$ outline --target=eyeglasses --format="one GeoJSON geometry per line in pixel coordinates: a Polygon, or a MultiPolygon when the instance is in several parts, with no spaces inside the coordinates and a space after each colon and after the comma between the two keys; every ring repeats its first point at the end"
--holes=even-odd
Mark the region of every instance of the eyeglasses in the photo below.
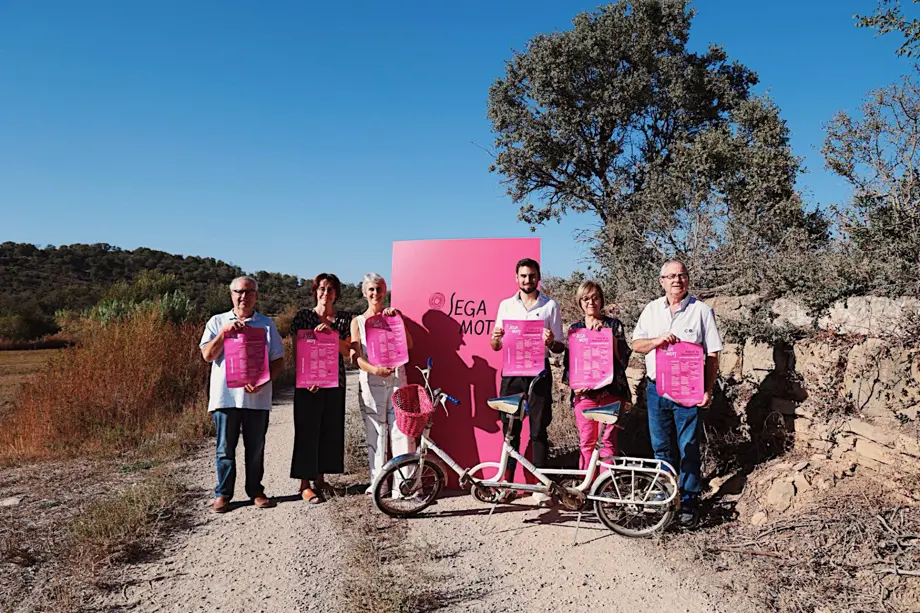
{"type": "Polygon", "coordinates": [[[663,275],[659,278],[667,280],[674,280],[678,278],[686,279],[690,278],[689,277],[688,273],[679,273],[675,274],[663,275]]]}
{"type": "Polygon", "coordinates": [[[589,302],[594,303],[600,303],[601,301],[600,297],[591,295],[593,296],[586,296],[582,297],[582,302],[589,303],[589,302]]]}
{"type": "Polygon", "coordinates": [[[233,289],[232,292],[233,293],[239,296],[244,296],[248,294],[256,294],[257,292],[256,290],[252,289],[247,289],[241,290],[233,289]]]}

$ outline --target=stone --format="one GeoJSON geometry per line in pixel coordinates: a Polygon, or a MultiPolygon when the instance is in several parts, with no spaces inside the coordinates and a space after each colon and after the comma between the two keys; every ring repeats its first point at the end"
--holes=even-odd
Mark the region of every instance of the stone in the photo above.
{"type": "Polygon", "coordinates": [[[8,497],[0,500],[0,507],[9,507],[18,506],[21,502],[21,497],[8,497]]]}
{"type": "Polygon", "coordinates": [[[848,355],[842,391],[851,398],[856,408],[865,416],[895,425],[894,412],[903,407],[920,401],[920,382],[912,378],[913,352],[908,349],[890,346],[886,341],[876,338],[868,338],[851,349],[848,355]]]}
{"type": "Polygon", "coordinates": [[[850,418],[844,424],[844,429],[851,433],[915,458],[920,458],[920,442],[916,437],[906,436],[896,431],[873,424],[868,423],[863,420],[850,418]]]}
{"type": "Polygon", "coordinates": [[[816,453],[811,456],[811,461],[817,462],[821,462],[827,459],[825,455],[824,454],[816,453]]]}
{"type": "Polygon", "coordinates": [[[802,461],[793,466],[793,470],[800,472],[802,471],[809,466],[809,462],[807,461],[802,461]]]}
{"type": "Polygon", "coordinates": [[[796,370],[804,379],[807,387],[819,385],[832,376],[838,367],[842,365],[842,355],[840,349],[818,341],[796,343],[793,348],[796,370]]]}
{"type": "Polygon", "coordinates": [[[856,441],[854,449],[858,455],[857,462],[863,457],[887,466],[892,466],[899,463],[898,454],[890,449],[873,441],[860,437],[856,441]]]}
{"type": "Polygon", "coordinates": [[[763,525],[767,522],[768,518],[767,514],[763,511],[759,511],[754,513],[750,520],[752,525],[757,526],[763,525]]]}
{"type": "Polygon", "coordinates": [[[826,491],[830,489],[833,485],[833,479],[828,479],[822,476],[814,478],[813,484],[818,490],[822,491],[826,491]]]}
{"type": "Polygon", "coordinates": [[[791,506],[796,493],[794,485],[786,480],[778,480],[773,483],[767,495],[767,504],[772,508],[778,511],[784,511],[791,506]]]}
{"type": "Polygon", "coordinates": [[[811,483],[807,479],[802,473],[796,473],[793,478],[793,484],[795,487],[796,493],[797,495],[803,492],[811,489],[811,483]]]}
{"type": "Polygon", "coordinates": [[[755,343],[749,340],[744,345],[742,357],[742,377],[749,378],[759,385],[775,368],[774,355],[773,347],[765,343],[755,343]]]}
{"type": "Polygon", "coordinates": [[[920,313],[920,300],[912,297],[893,298],[872,296],[858,296],[839,301],[833,304],[826,315],[818,319],[818,328],[825,330],[832,330],[840,334],[857,334],[869,336],[886,336],[903,334],[912,314],[920,313]]]}
{"type": "Polygon", "coordinates": [[[743,364],[743,345],[731,343],[725,343],[723,349],[719,354],[719,371],[721,375],[726,378],[731,377],[738,379],[742,378],[743,364]]]}
{"type": "Polygon", "coordinates": [[[786,298],[778,298],[771,303],[771,311],[776,317],[773,322],[776,326],[782,327],[787,326],[798,328],[814,328],[814,318],[808,313],[807,309],[793,300],[786,298]]]}

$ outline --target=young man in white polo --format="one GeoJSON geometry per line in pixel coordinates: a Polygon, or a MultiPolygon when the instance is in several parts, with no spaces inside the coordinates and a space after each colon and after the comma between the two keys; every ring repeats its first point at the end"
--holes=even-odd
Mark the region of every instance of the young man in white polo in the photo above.
{"type": "Polygon", "coordinates": [[[659,278],[666,295],[649,303],[642,312],[634,329],[632,351],[645,354],[646,373],[648,378],[646,393],[650,436],[655,458],[666,461],[679,470],[679,485],[681,500],[678,523],[686,527],[695,526],[698,520],[698,499],[702,485],[699,434],[701,426],[698,409],[707,407],[711,404],[712,391],[718,372],[718,355],[723,346],[711,307],[688,294],[689,276],[685,266],[678,260],[668,260],[662,267],[659,278]],[[684,406],[659,395],[656,383],[656,349],[681,341],[701,345],[706,356],[704,378],[704,399],[697,406],[684,406]],[[679,458],[672,457],[672,446],[676,440],[679,458]]]}
{"type": "MultiPolygon", "coordinates": [[[[503,322],[507,320],[542,320],[544,325],[543,340],[545,347],[545,368],[549,369],[549,353],[562,353],[565,349],[560,311],[557,303],[538,290],[540,275],[539,265],[534,259],[524,258],[516,264],[515,274],[519,290],[511,297],[500,303],[490,341],[493,351],[502,351],[503,322]]],[[[552,419],[552,377],[550,376],[537,383],[529,400],[530,438],[533,451],[533,464],[538,468],[546,467],[548,458],[548,440],[547,431],[552,419]]],[[[500,391],[501,396],[526,392],[534,377],[506,376],[502,375],[500,391]]],[[[522,420],[515,420],[511,432],[511,444],[519,451],[522,420]]],[[[550,504],[550,497],[541,493],[535,493],[532,498],[542,506],[550,504]]],[[[513,481],[517,461],[509,459],[506,478],[513,481]]],[[[503,433],[507,434],[510,420],[508,415],[501,413],[503,433]]],[[[515,496],[513,491],[502,493],[501,502],[508,502],[515,496]]]]}

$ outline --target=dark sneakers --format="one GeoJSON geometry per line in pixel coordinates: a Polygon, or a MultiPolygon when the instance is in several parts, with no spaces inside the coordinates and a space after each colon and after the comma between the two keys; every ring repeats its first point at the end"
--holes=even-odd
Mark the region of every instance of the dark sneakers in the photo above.
{"type": "Polygon", "coordinates": [[[683,528],[690,529],[697,527],[699,521],[699,515],[697,501],[697,499],[690,499],[682,500],[680,508],[677,514],[677,524],[683,528]]]}

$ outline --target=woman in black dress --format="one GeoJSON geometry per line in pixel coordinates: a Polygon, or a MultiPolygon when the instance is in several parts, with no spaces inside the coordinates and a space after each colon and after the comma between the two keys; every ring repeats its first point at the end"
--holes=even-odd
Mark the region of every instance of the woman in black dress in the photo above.
{"type": "Polygon", "coordinates": [[[297,312],[292,322],[291,333],[294,338],[294,359],[296,364],[296,335],[298,330],[311,329],[320,332],[332,330],[339,334],[338,388],[296,388],[294,400],[294,443],[291,467],[291,478],[300,479],[300,495],[306,502],[315,504],[324,501],[323,493],[328,487],[324,479],[326,474],[344,473],[345,409],[345,375],[343,355],[347,355],[350,347],[350,325],[353,314],[336,310],[334,304],[339,296],[341,287],[339,279],[333,274],[321,273],[313,280],[312,291],[317,304],[314,309],[303,309],[297,312]]]}

